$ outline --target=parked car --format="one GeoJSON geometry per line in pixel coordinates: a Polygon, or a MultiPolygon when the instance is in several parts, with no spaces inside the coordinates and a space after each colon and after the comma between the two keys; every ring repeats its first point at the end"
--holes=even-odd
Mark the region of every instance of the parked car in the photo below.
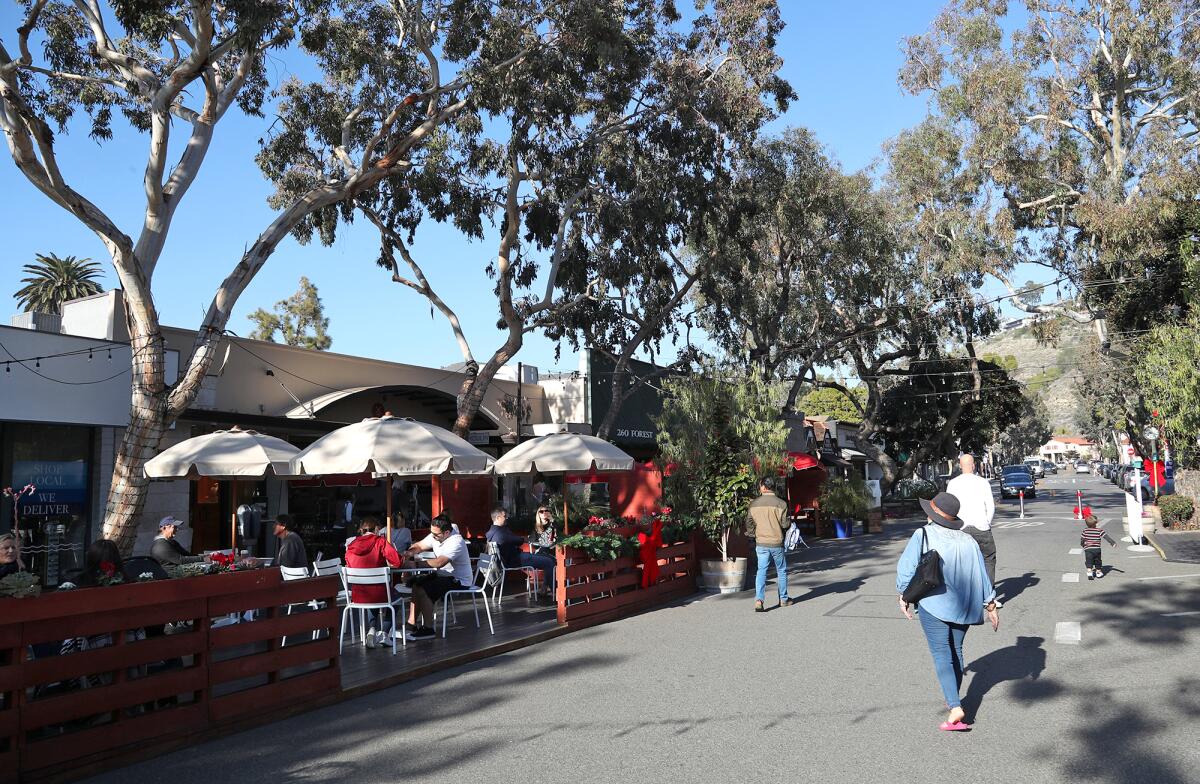
{"type": "Polygon", "coordinates": [[[1032,498],[1036,497],[1036,484],[1031,465],[1022,464],[1003,467],[1001,477],[1000,486],[1001,498],[1018,497],[1019,493],[1023,490],[1025,497],[1032,498]]]}
{"type": "Polygon", "coordinates": [[[1091,467],[1089,463],[1083,460],[1075,462],[1075,474],[1087,474],[1091,473],[1091,467]]]}
{"type": "Polygon", "coordinates": [[[1039,458],[1029,458],[1024,461],[1025,465],[1031,469],[1034,478],[1043,478],[1045,475],[1045,470],[1043,465],[1043,461],[1039,458]]]}

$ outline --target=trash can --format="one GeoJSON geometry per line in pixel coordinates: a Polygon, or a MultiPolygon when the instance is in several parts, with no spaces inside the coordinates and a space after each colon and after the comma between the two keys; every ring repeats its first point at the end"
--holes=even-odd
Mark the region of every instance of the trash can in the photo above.
{"type": "Polygon", "coordinates": [[[840,539],[850,538],[852,532],[853,520],[834,519],[835,534],[835,538],[840,539]]]}

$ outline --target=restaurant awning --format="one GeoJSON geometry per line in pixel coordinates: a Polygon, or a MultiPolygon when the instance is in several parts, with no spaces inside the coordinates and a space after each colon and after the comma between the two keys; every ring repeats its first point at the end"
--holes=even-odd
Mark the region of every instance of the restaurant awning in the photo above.
{"type": "Polygon", "coordinates": [[[798,452],[789,452],[787,456],[788,460],[787,467],[797,471],[812,469],[820,467],[820,461],[811,454],[798,452]]]}
{"type": "Polygon", "coordinates": [[[849,468],[853,467],[851,462],[842,458],[839,454],[822,451],[820,454],[820,461],[825,465],[843,468],[849,468]]]}

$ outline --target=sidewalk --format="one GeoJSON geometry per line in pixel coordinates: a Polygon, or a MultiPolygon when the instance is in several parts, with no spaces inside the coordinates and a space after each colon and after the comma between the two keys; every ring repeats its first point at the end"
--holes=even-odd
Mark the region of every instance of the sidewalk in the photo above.
{"type": "Polygon", "coordinates": [[[1173,532],[1159,531],[1146,537],[1158,551],[1164,560],[1172,562],[1200,564],[1200,531],[1187,531],[1173,532]]]}

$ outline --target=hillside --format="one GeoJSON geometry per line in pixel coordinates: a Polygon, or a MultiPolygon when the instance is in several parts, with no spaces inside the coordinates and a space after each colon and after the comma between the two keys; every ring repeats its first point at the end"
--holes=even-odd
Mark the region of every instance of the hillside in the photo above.
{"type": "Polygon", "coordinates": [[[1017,368],[1013,376],[1037,390],[1049,411],[1052,428],[1058,433],[1061,428],[1070,433],[1077,431],[1074,422],[1076,399],[1074,388],[1076,366],[1081,349],[1094,334],[1092,325],[1063,320],[1056,344],[1040,344],[1029,325],[998,333],[982,343],[978,351],[979,355],[994,354],[1004,357],[1010,355],[1017,359],[1017,368]]]}

